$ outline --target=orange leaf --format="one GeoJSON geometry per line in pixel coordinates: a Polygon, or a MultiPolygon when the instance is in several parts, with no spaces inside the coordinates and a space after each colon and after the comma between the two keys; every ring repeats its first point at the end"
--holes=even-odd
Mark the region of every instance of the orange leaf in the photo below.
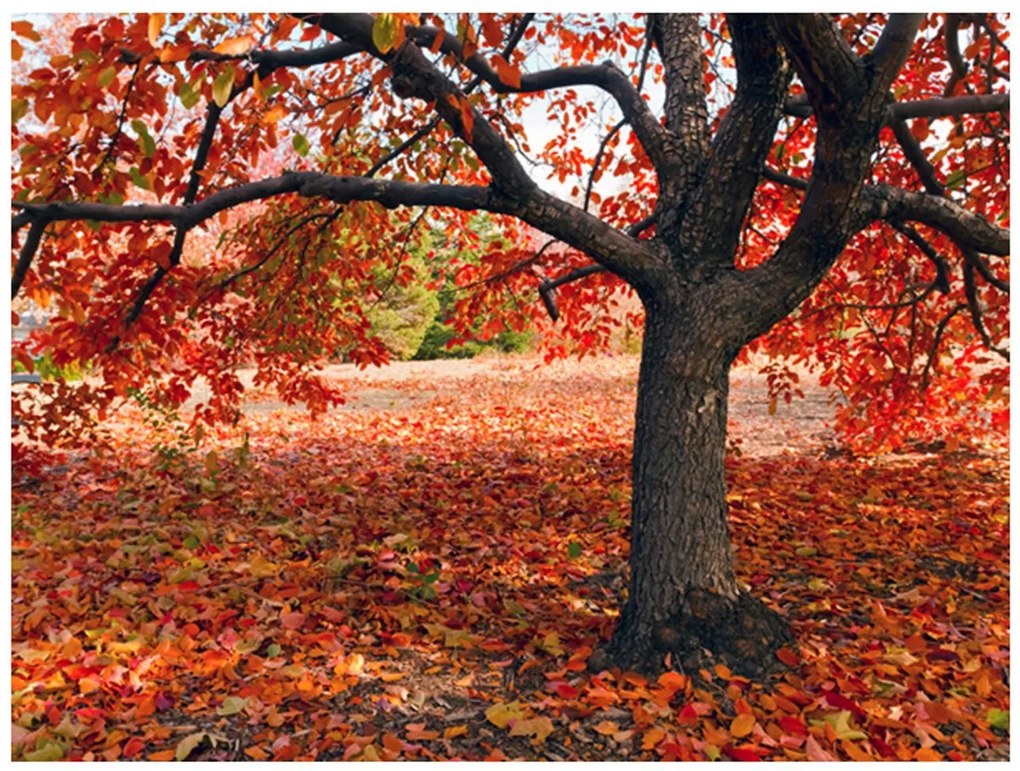
{"type": "Polygon", "coordinates": [[[175,759],[175,751],[171,749],[169,750],[163,750],[151,753],[146,756],[146,760],[159,762],[172,761],[175,759]]]}
{"type": "Polygon", "coordinates": [[[791,667],[797,667],[800,663],[800,658],[797,653],[788,648],[780,648],[776,653],[776,657],[783,663],[791,667]]]}
{"type": "Polygon", "coordinates": [[[123,758],[131,758],[140,753],[145,748],[145,741],[138,737],[131,737],[125,744],[122,751],[123,758]]]}
{"type": "Polygon", "coordinates": [[[13,34],[38,42],[42,39],[39,33],[35,31],[32,23],[24,20],[12,21],[11,27],[13,34]]]}
{"type": "Polygon", "coordinates": [[[214,53],[230,56],[240,56],[250,51],[255,45],[256,41],[251,35],[246,34],[223,41],[214,47],[214,53]]]}
{"type": "Polygon", "coordinates": [[[754,714],[740,714],[734,718],[730,726],[730,733],[735,738],[741,738],[749,735],[752,731],[756,722],[754,714]]]}
{"type": "Polygon", "coordinates": [[[430,48],[430,52],[434,54],[438,53],[441,49],[443,42],[445,39],[446,33],[444,29],[439,29],[430,48]]]}
{"type": "Polygon", "coordinates": [[[161,33],[166,20],[165,14],[161,13],[153,13],[149,15],[147,32],[149,44],[155,49],[159,37],[161,33]]]}
{"type": "Polygon", "coordinates": [[[460,112],[465,138],[470,143],[473,137],[474,115],[470,104],[467,99],[462,97],[459,104],[460,112]]]}
{"type": "Polygon", "coordinates": [[[382,740],[382,744],[385,749],[393,753],[398,754],[402,752],[403,748],[403,742],[396,736],[391,733],[384,733],[382,740]]]}
{"type": "Polygon", "coordinates": [[[503,33],[502,25],[496,19],[495,14],[487,13],[482,13],[480,17],[482,29],[482,38],[486,45],[492,48],[498,48],[502,41],[503,33]]]}
{"type": "Polygon", "coordinates": [[[593,729],[598,733],[604,735],[609,735],[615,733],[620,730],[618,724],[612,721],[604,720],[597,724],[593,729]]]}
{"type": "Polygon", "coordinates": [[[452,726],[444,730],[443,737],[446,741],[452,739],[458,736],[465,735],[469,732],[468,726],[463,724],[462,725],[452,726]]]}
{"type": "Polygon", "coordinates": [[[513,88],[519,89],[521,86],[521,74],[519,69],[511,64],[499,54],[492,56],[492,63],[501,82],[513,88]]]}
{"type": "Polygon", "coordinates": [[[655,748],[667,735],[664,730],[657,728],[651,728],[643,734],[641,748],[647,751],[655,748]]]}
{"type": "Polygon", "coordinates": [[[186,60],[191,52],[191,46],[184,45],[178,46],[164,46],[159,55],[159,61],[162,63],[172,63],[186,60]]]}
{"type": "Polygon", "coordinates": [[[294,630],[298,629],[304,624],[306,617],[304,613],[296,612],[292,612],[281,615],[281,625],[286,629],[294,630]]]}

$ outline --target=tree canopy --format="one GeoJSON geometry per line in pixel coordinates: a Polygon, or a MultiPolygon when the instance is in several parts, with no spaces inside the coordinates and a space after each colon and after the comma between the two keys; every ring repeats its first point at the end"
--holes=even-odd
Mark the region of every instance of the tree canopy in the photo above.
{"type": "MultiPolygon", "coordinates": [[[[99,379],[71,387],[55,382],[49,424],[36,424],[53,441],[53,427],[79,427],[134,388],[171,407],[186,400],[194,377],[206,377],[213,392],[197,419],[230,418],[240,390],[235,367],[254,361],[261,382],[318,410],[337,399],[314,369],[340,349],[363,364],[387,358],[367,319],[382,274],[407,272],[405,243],[416,228],[438,223],[462,250],[480,246],[472,212],[487,211],[503,238],[487,241],[481,261],[452,267],[466,319],[498,307],[496,326],[548,325],[547,312],[559,318],[551,353],[597,348],[619,318],[608,311],[626,284],[649,296],[667,242],[711,242],[718,257],[684,267],[694,278],[716,269],[734,287],[761,283],[769,323],[747,331],[748,349],[822,364],[825,378],[847,396],[841,419],[848,437],[885,448],[936,434],[949,419],[956,436],[1005,425],[1008,323],[1008,31],[1001,16],[954,14],[904,20],[876,14],[779,18],[497,14],[444,16],[428,14],[152,14],[14,23],[13,296],[47,310],[49,325],[13,352],[26,368],[44,350],[59,365],[87,363],[99,379]],[[856,89],[877,78],[882,125],[877,146],[840,161],[832,149],[844,140],[856,89]],[[813,248],[835,234],[851,241],[835,262],[826,256],[813,263],[813,248]],[[868,167],[863,186],[840,188],[850,167],[868,167]],[[549,140],[537,145],[530,135],[541,120],[550,126],[549,140]],[[721,200],[729,204],[726,216],[709,216],[721,200]]],[[[796,391],[792,370],[776,364],[773,397],[796,391]]]]}

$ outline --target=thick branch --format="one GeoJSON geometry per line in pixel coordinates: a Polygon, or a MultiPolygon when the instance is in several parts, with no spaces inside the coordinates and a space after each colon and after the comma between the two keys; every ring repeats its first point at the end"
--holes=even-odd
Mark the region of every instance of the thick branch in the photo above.
{"type": "Polygon", "coordinates": [[[878,66],[867,66],[857,58],[831,21],[823,15],[781,15],[776,22],[785,48],[803,83],[819,124],[813,169],[797,220],[773,257],[754,269],[734,273],[721,283],[737,283],[745,305],[759,305],[751,315],[734,300],[733,315],[747,321],[747,340],[761,334],[795,308],[813,290],[845,246],[850,236],[862,226],[859,201],[886,110],[889,84],[896,75],[894,63],[903,59],[902,51],[910,47],[908,24],[897,22],[898,28],[887,37],[878,66]]]}
{"type": "Polygon", "coordinates": [[[769,151],[781,113],[780,106],[791,76],[769,19],[761,15],[734,14],[727,17],[737,67],[738,79],[734,101],[722,121],[712,145],[709,163],[702,183],[685,217],[686,231],[696,233],[698,251],[712,255],[715,263],[732,265],[739,238],[740,228],[760,177],[760,172],[769,151]]]}
{"type": "MultiPolygon", "coordinates": [[[[687,193],[702,176],[710,148],[707,101],[702,65],[704,56],[697,14],[655,14],[649,17],[648,32],[663,64],[666,89],[664,114],[668,140],[665,145],[668,163],[660,164],[649,154],[659,173],[660,208],[682,207],[687,193]]],[[[665,221],[661,224],[668,230],[671,224],[665,221]]]]}
{"type": "Polygon", "coordinates": [[[963,207],[949,199],[886,185],[868,185],[864,190],[861,199],[861,210],[865,218],[905,220],[920,222],[941,231],[962,246],[995,255],[1008,255],[1010,251],[1009,230],[995,226],[984,218],[968,211],[963,207]]]}
{"type": "Polygon", "coordinates": [[[30,217],[34,227],[57,221],[92,220],[99,222],[165,222],[185,231],[225,210],[248,203],[290,193],[308,197],[324,197],[336,203],[373,200],[389,208],[401,206],[443,206],[469,211],[482,210],[513,215],[606,263],[610,267],[628,265],[637,253],[650,252],[650,248],[575,207],[540,191],[523,205],[488,187],[419,183],[372,179],[358,176],[335,176],[313,172],[291,172],[217,192],[194,204],[176,205],[151,204],[137,205],[120,205],[83,202],[56,202],[45,204],[12,204],[30,217]]]}
{"type": "MultiPolygon", "coordinates": [[[[1008,94],[985,94],[983,95],[966,95],[947,97],[938,97],[893,103],[887,109],[886,122],[892,124],[898,119],[958,117],[971,114],[983,114],[1008,111],[1010,98],[1008,94]]],[[[783,106],[785,114],[797,117],[807,117],[813,114],[812,108],[805,96],[796,96],[786,100],[783,106]]]]}
{"type": "Polygon", "coordinates": [[[828,17],[822,14],[779,14],[777,18],[777,28],[786,50],[806,90],[810,104],[821,118],[838,117],[855,98],[859,98],[864,82],[864,70],[860,61],[828,17]]]}
{"type": "MultiPolygon", "coordinates": [[[[556,68],[539,72],[522,74],[520,88],[503,82],[485,58],[478,54],[464,58],[462,45],[455,35],[444,34],[440,46],[441,51],[451,54],[498,93],[530,93],[560,88],[591,85],[608,92],[617,102],[652,162],[660,170],[665,168],[664,145],[667,139],[666,133],[644,100],[625,74],[611,65],[588,65],[556,68]]],[[[383,54],[373,45],[371,31],[374,20],[370,14],[297,14],[307,21],[350,42],[376,57],[388,62],[395,57],[394,53],[383,54]]],[[[429,47],[440,33],[437,29],[425,27],[412,30],[412,40],[423,46],[429,47]]],[[[421,57],[433,71],[431,63],[421,57]]],[[[405,46],[401,50],[406,53],[409,47],[405,46]]]]}
{"type": "Polygon", "coordinates": [[[879,39],[874,48],[864,59],[864,63],[873,70],[873,77],[879,81],[881,89],[888,88],[905,62],[924,17],[924,14],[892,14],[887,22],[879,39]]]}

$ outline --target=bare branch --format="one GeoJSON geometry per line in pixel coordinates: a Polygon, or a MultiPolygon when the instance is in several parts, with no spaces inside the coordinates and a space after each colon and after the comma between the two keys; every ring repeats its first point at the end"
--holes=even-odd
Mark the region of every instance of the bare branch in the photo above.
{"type": "Polygon", "coordinates": [[[997,112],[1007,112],[1009,108],[1009,94],[985,94],[983,95],[968,95],[945,98],[934,98],[893,104],[889,109],[891,118],[905,119],[922,117],[926,118],[957,117],[969,114],[981,114],[997,112]]]}
{"type": "Polygon", "coordinates": [[[963,20],[959,14],[946,14],[944,33],[946,56],[951,68],[951,75],[944,89],[944,96],[952,95],[960,81],[966,76],[967,68],[962,56],[959,45],[958,33],[963,20]]]}
{"type": "Polygon", "coordinates": [[[39,245],[47,223],[43,220],[33,220],[30,227],[12,274],[12,299],[16,296],[26,276],[39,245]]]}
{"type": "Polygon", "coordinates": [[[977,289],[974,274],[974,265],[969,261],[964,264],[963,274],[965,294],[973,325],[981,338],[985,347],[994,352],[1006,360],[1010,361],[1010,353],[1007,349],[994,344],[984,324],[983,317],[983,310],[977,295],[977,289]]]}
{"type": "Polygon", "coordinates": [[[597,264],[593,264],[572,271],[555,279],[543,281],[540,285],[539,292],[542,301],[553,322],[557,321],[560,314],[555,298],[555,290],[560,286],[599,273],[606,272],[606,268],[597,264]]]}
{"type": "Polygon", "coordinates": [[[707,253],[716,255],[715,263],[732,265],[743,221],[754,194],[781,115],[781,102],[793,74],[783,57],[773,26],[767,17],[753,14],[732,14],[726,18],[732,38],[738,76],[736,92],[729,110],[723,118],[713,142],[703,181],[696,193],[683,220],[702,245],[710,246],[707,253]],[[728,202],[723,213],[707,216],[724,198],[728,202]]]}
{"type": "MultiPolygon", "coordinates": [[[[970,114],[983,114],[1009,111],[1009,94],[984,94],[982,95],[965,95],[914,100],[889,104],[886,121],[891,124],[898,119],[924,118],[933,119],[948,117],[958,117],[970,114]]],[[[804,96],[789,97],[784,103],[783,108],[785,114],[798,117],[807,117],[813,114],[811,105],[804,96]]]]}
{"type": "Polygon", "coordinates": [[[905,62],[917,33],[924,18],[923,14],[900,14],[891,14],[883,30],[881,35],[873,50],[864,57],[864,63],[873,69],[875,77],[883,84],[882,88],[888,88],[905,62]]]}
{"type": "Polygon", "coordinates": [[[863,188],[861,212],[872,219],[889,219],[917,221],[941,231],[962,246],[997,255],[1009,255],[1009,230],[995,226],[982,217],[972,213],[950,199],[902,189],[887,185],[870,185],[863,188]]]}
{"type": "Polygon", "coordinates": [[[901,222],[891,221],[890,226],[898,232],[907,237],[936,267],[936,277],[932,283],[932,287],[939,290],[943,294],[947,294],[950,290],[950,267],[948,261],[914,228],[901,222]]]}
{"type": "Polygon", "coordinates": [[[808,181],[779,171],[768,166],[764,166],[762,172],[762,176],[767,180],[802,191],[806,191],[808,187],[808,181]]]}

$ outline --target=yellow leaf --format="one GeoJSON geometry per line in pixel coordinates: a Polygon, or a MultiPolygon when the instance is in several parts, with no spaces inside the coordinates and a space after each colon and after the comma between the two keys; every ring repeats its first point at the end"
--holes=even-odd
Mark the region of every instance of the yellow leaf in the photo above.
{"type": "Polygon", "coordinates": [[[466,735],[469,730],[467,725],[461,724],[463,725],[452,726],[445,729],[443,733],[443,737],[446,741],[462,735],[466,735]]]}
{"type": "Polygon", "coordinates": [[[403,41],[403,30],[394,13],[381,13],[374,20],[371,33],[373,43],[380,52],[384,54],[396,47],[403,41]]]}
{"type": "Polygon", "coordinates": [[[740,714],[733,719],[730,728],[730,733],[735,738],[741,738],[750,734],[754,727],[756,720],[753,714],[740,714]]]}
{"type": "Polygon", "coordinates": [[[279,567],[273,563],[267,560],[260,554],[256,554],[249,564],[251,574],[256,577],[263,578],[274,576],[278,573],[279,567]]]}
{"type": "Polygon", "coordinates": [[[552,655],[557,656],[563,656],[565,652],[561,645],[561,641],[557,632],[550,632],[544,636],[540,644],[541,648],[552,655]]]}
{"type": "Polygon", "coordinates": [[[373,762],[377,762],[381,759],[374,744],[370,744],[365,747],[362,753],[362,759],[373,762]]]}
{"type": "Polygon", "coordinates": [[[206,455],[204,461],[204,465],[207,472],[211,475],[213,475],[219,471],[218,453],[214,450],[210,450],[206,455]]]}
{"type": "Polygon", "coordinates": [[[144,643],[143,637],[138,637],[128,642],[112,642],[107,645],[107,651],[114,654],[122,654],[126,653],[131,654],[136,653],[144,643]]]}
{"type": "Polygon", "coordinates": [[[207,732],[201,731],[189,735],[180,740],[176,746],[175,756],[178,761],[183,761],[207,738],[207,732]]]}
{"type": "Polygon", "coordinates": [[[225,106],[229,100],[232,90],[235,75],[233,67],[228,67],[215,78],[213,85],[213,98],[215,103],[221,108],[225,106]]]}
{"type": "Polygon", "coordinates": [[[550,718],[541,716],[527,719],[521,719],[516,721],[510,729],[509,736],[533,736],[536,743],[544,742],[547,737],[553,732],[553,725],[550,718]]]}
{"type": "Polygon", "coordinates": [[[507,703],[498,703],[491,706],[485,711],[485,715],[488,721],[500,728],[506,728],[511,720],[518,720],[523,718],[525,714],[523,706],[517,701],[507,703]]]}
{"type": "Polygon", "coordinates": [[[151,45],[155,48],[159,37],[166,20],[164,13],[154,13],[149,15],[148,22],[148,39],[151,45]]]}

